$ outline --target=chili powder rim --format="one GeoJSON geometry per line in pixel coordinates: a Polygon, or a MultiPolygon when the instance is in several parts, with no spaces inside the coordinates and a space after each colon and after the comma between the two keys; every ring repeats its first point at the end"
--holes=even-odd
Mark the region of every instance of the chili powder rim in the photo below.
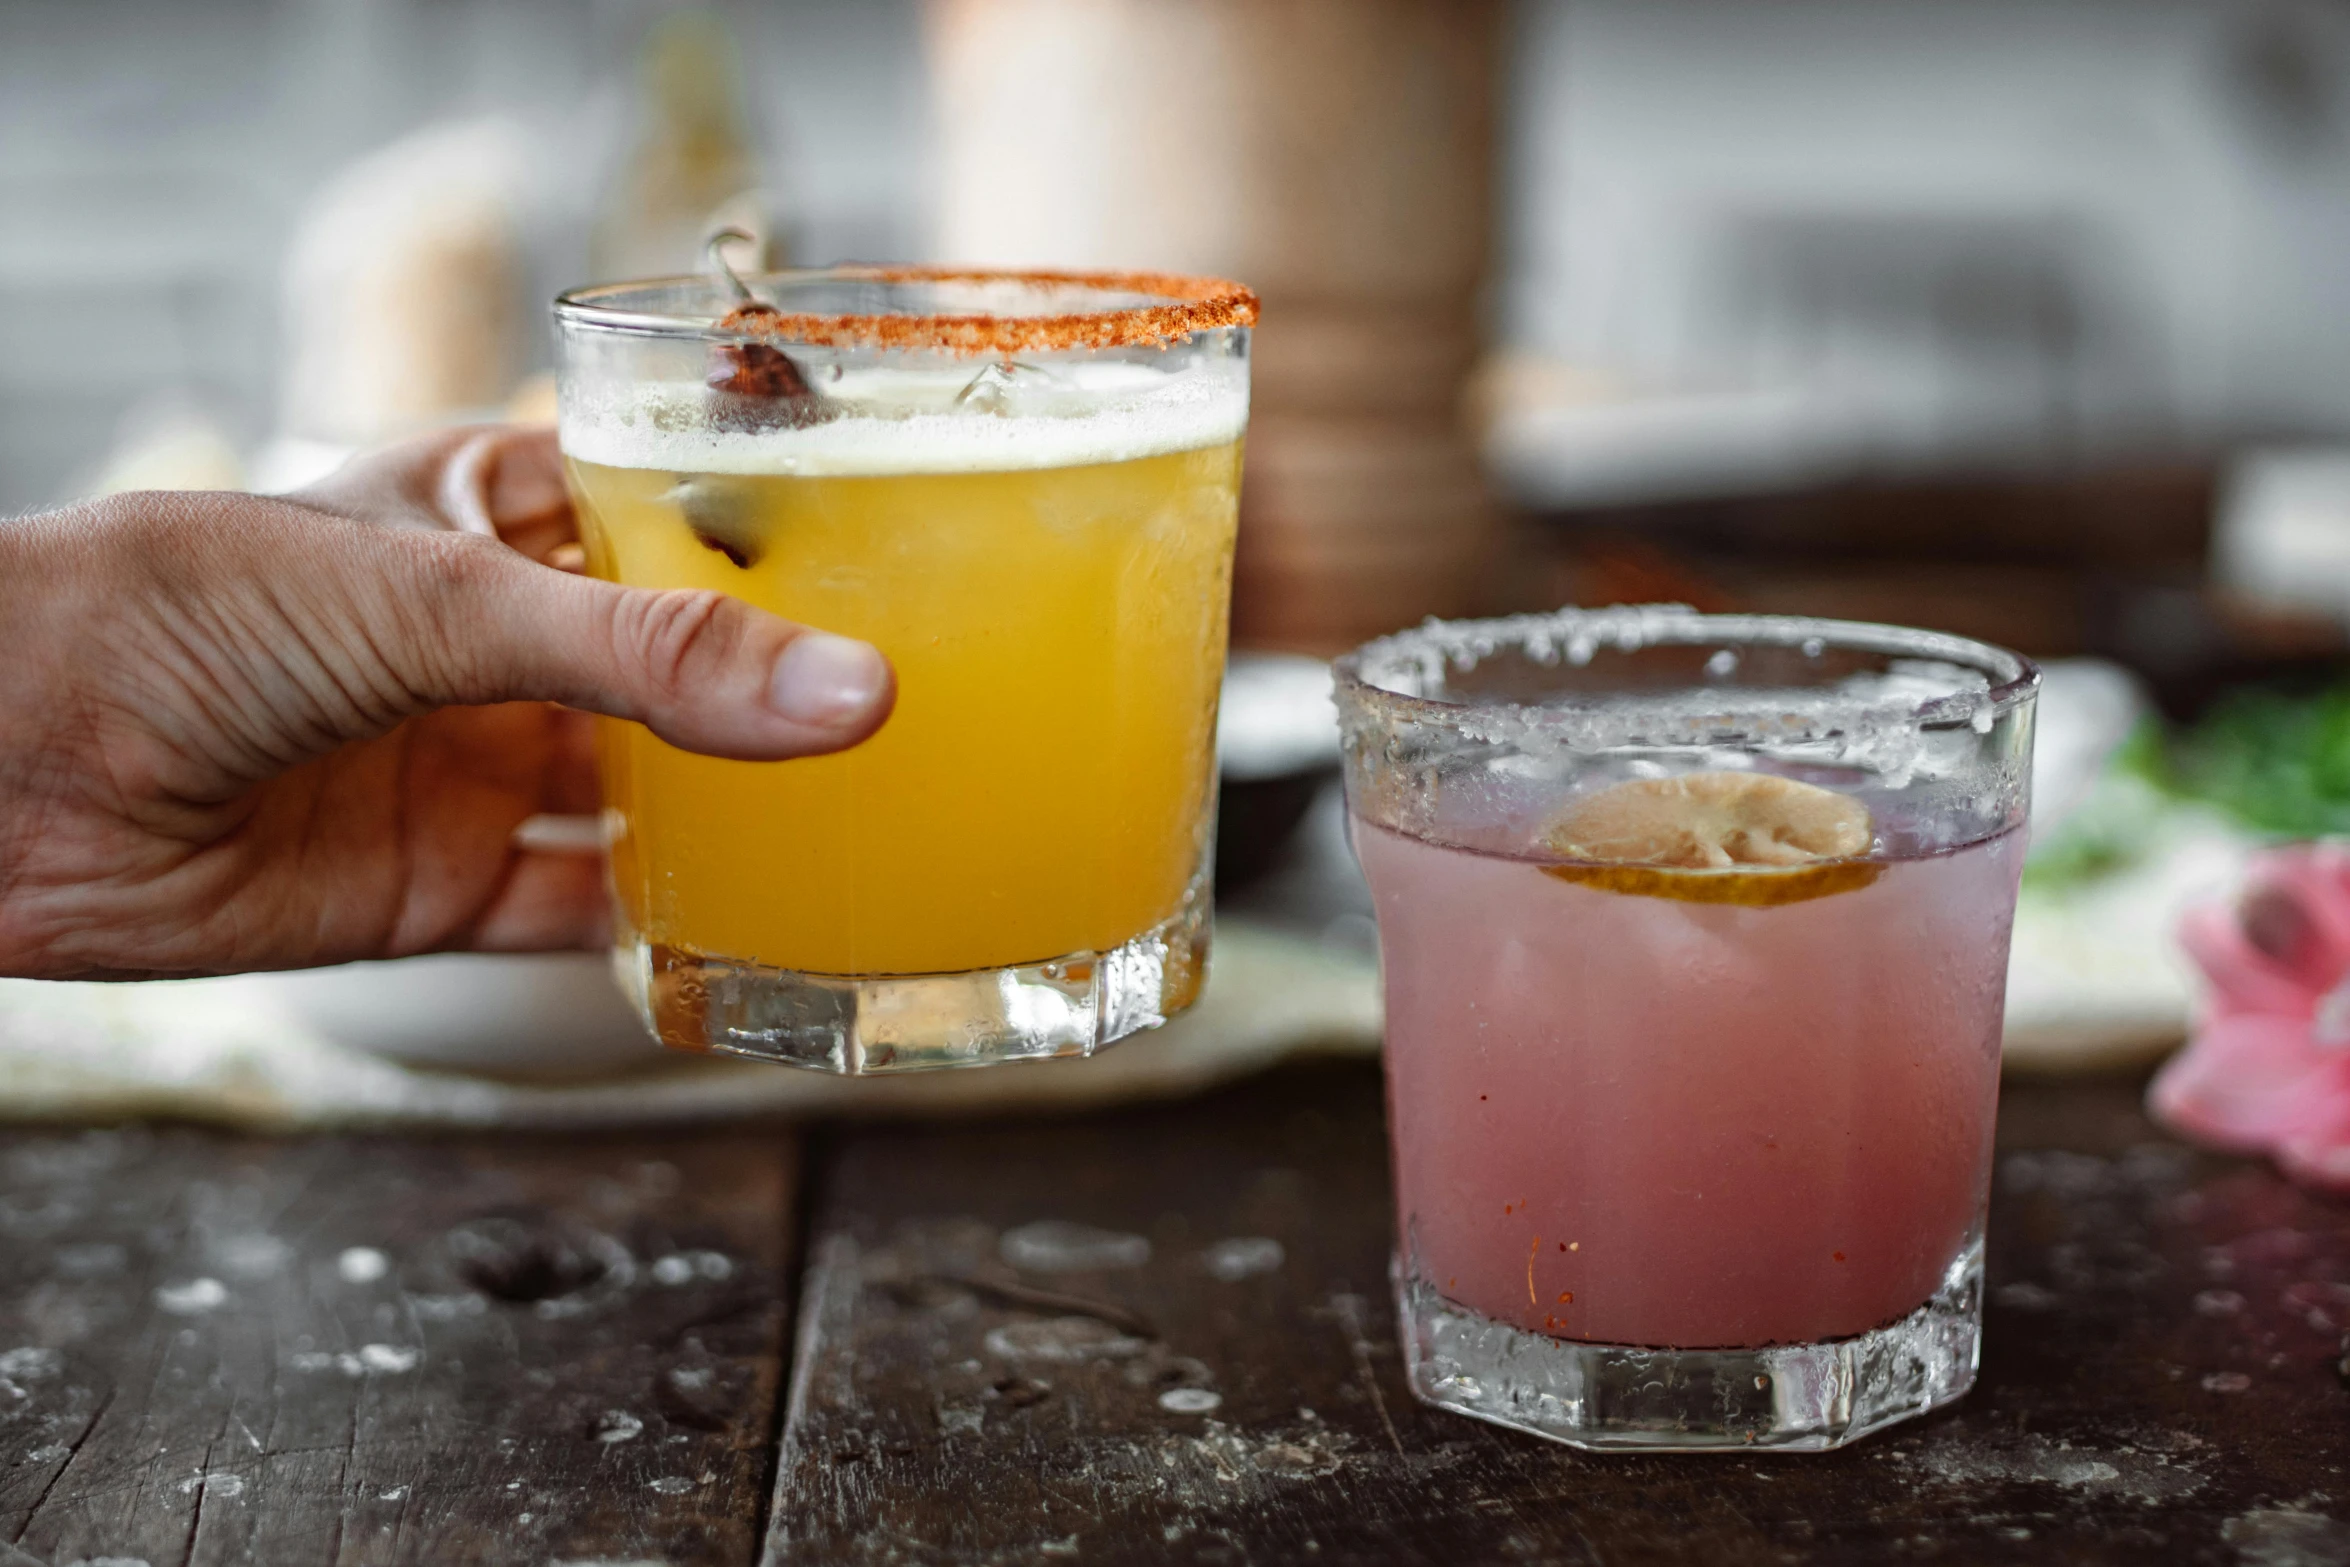
{"type": "Polygon", "coordinates": [[[768,342],[780,345],[927,351],[976,356],[1163,346],[1207,331],[1254,326],[1260,305],[1253,290],[1223,278],[1144,271],[1077,271],[975,267],[854,264],[756,274],[743,280],[751,286],[820,282],[1023,284],[1147,296],[1154,302],[1103,310],[1043,315],[824,313],[761,310],[752,322],[720,329],[715,318],[611,307],[601,300],[664,288],[709,286],[710,279],[691,275],[596,285],[564,291],[554,302],[557,319],[567,325],[626,334],[768,342]]]}

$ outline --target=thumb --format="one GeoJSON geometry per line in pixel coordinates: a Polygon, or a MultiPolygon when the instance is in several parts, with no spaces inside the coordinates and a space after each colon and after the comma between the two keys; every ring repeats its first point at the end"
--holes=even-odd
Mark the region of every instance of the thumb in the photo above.
{"type": "Polygon", "coordinates": [[[785,620],[712,591],[627,588],[545,567],[485,537],[388,531],[370,531],[369,543],[393,556],[384,607],[396,623],[376,642],[419,707],[538,699],[644,723],[663,739],[684,749],[739,760],[772,760],[833,751],[856,744],[880,728],[895,704],[895,674],[873,646],[785,620]]]}
{"type": "Polygon", "coordinates": [[[384,530],[407,564],[402,594],[425,607],[430,639],[408,650],[413,695],[427,705],[540,698],[643,722],[674,745],[721,756],[766,760],[832,750],[860,742],[887,719],[895,687],[887,661],[871,646],[795,625],[718,594],[625,589],[534,565],[572,531],[554,431],[493,427],[438,433],[365,459],[300,498],[307,506],[362,522],[421,518],[475,539],[420,537],[415,529],[384,530]]]}

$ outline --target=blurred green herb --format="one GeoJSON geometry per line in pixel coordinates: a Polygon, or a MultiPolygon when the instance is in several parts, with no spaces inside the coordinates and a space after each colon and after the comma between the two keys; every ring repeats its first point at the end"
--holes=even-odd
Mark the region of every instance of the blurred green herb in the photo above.
{"type": "Polygon", "coordinates": [[[2350,833],[2350,685],[2310,693],[2293,693],[2270,688],[2249,688],[2222,699],[2197,723],[2174,736],[2164,751],[2158,781],[2177,794],[2214,804],[2256,830],[2292,838],[2350,833]]]}
{"type": "Polygon", "coordinates": [[[2084,884],[2136,863],[2157,842],[2165,815],[2180,801],[2209,805],[2257,833],[2286,839],[2350,835],[2350,684],[2310,692],[2253,686],[2225,696],[2194,724],[2170,729],[2151,716],[2116,751],[2092,791],[2050,835],[2034,842],[2024,875],[2026,886],[2050,892],[2084,884]]]}

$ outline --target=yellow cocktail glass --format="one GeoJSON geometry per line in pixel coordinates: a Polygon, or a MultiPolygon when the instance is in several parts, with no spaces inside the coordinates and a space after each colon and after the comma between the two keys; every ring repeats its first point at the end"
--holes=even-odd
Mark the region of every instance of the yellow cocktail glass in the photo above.
{"type": "Polygon", "coordinates": [[[689,755],[633,724],[604,720],[601,747],[622,979],[663,1042],[855,1073],[1088,1053],[1183,1010],[1198,995],[1207,954],[1216,700],[1223,662],[1254,299],[1212,280],[838,269],[748,279],[753,307],[703,279],[620,285],[564,296],[562,438],[591,572],[636,586],[717,588],[785,617],[876,643],[896,665],[900,699],[887,726],[864,746],[830,757],[752,764],[689,755]]]}

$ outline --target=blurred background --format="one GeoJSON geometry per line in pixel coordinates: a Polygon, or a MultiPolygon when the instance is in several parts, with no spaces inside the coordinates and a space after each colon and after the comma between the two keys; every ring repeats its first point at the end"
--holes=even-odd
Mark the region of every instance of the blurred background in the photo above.
{"type": "Polygon", "coordinates": [[[1983,635],[2061,663],[2046,708],[2040,839],[2018,952],[2050,952],[2051,1007],[2138,1009],[2174,1039],[2188,1003],[2165,932],[2183,890],[2262,837],[2350,831],[2350,694],[2338,685],[2350,615],[2350,8],[2323,0],[1105,0],[794,0],[701,6],[603,0],[10,0],[0,19],[0,513],[132,485],[291,487],[358,446],[449,418],[550,412],[545,299],[576,281],[687,270],[718,222],[753,228],[774,263],[904,259],[1217,270],[1264,293],[1235,616],[1239,646],[1322,655],[1421,616],[1641,599],[1894,620],[1983,635]]]}
{"type": "Polygon", "coordinates": [[[1655,596],[1910,619],[1993,635],[2041,653],[2106,652],[2192,700],[2215,668],[2329,654],[2350,595],[2349,482],[2322,449],[2350,431],[2350,10],[2319,0],[1952,0],[1892,7],[1842,0],[1743,6],[1712,0],[796,0],[698,7],[631,0],[13,0],[0,22],[0,510],[138,482],[293,484],[349,446],[453,414],[544,406],[544,299],[567,282],[688,267],[713,220],[751,223],[777,262],[910,258],[1218,268],[1268,296],[1240,624],[1244,641],[1326,649],[1427,612],[1655,596]]]}

